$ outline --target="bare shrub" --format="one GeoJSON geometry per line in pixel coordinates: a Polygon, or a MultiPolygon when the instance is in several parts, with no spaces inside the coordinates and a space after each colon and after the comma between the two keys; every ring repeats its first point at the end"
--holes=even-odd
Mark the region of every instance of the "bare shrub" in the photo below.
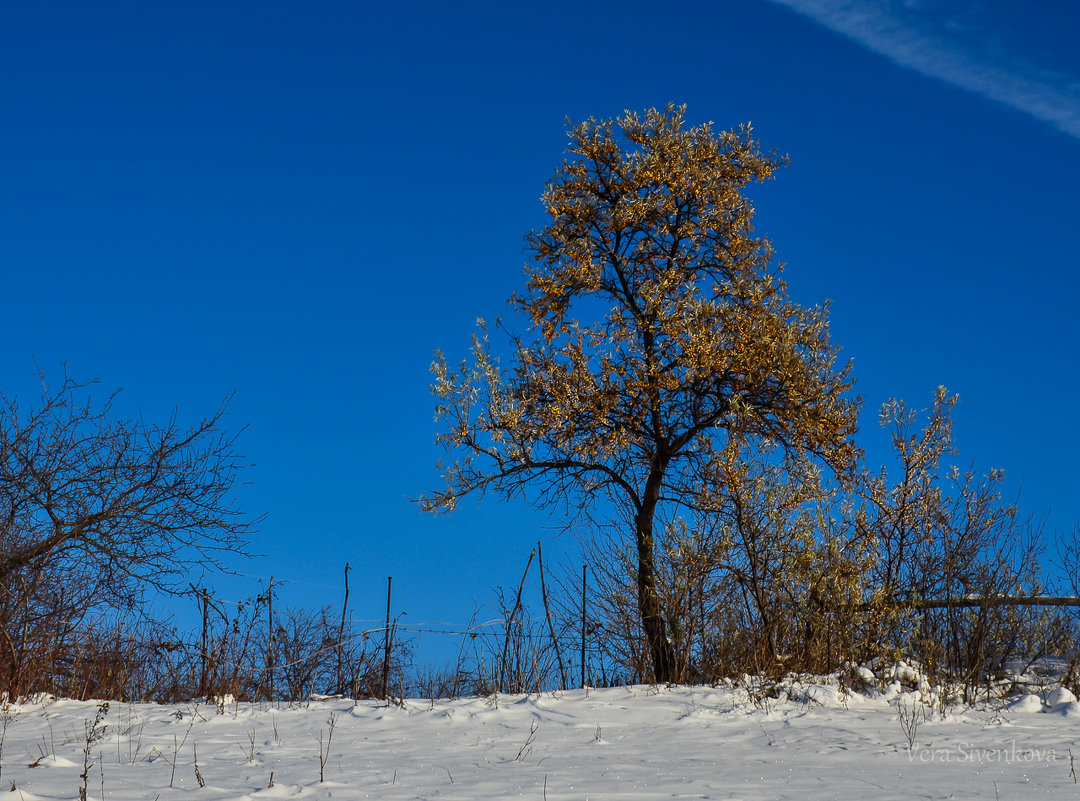
{"type": "Polygon", "coordinates": [[[913,748],[917,740],[919,727],[927,718],[926,707],[918,701],[901,699],[897,702],[896,707],[899,723],[909,751],[913,748]]]}
{"type": "Polygon", "coordinates": [[[496,589],[494,605],[502,626],[480,627],[468,637],[467,651],[458,665],[469,664],[463,671],[468,675],[467,692],[484,695],[500,692],[511,693],[532,693],[559,686],[560,678],[557,656],[548,632],[546,618],[533,613],[528,603],[509,600],[502,587],[496,589]]]}
{"type": "Polygon", "coordinates": [[[879,612],[875,639],[905,652],[924,665],[934,680],[960,680],[970,698],[987,678],[1000,673],[1008,662],[1059,647],[1037,634],[1053,613],[995,603],[996,599],[1038,594],[1041,589],[1040,558],[1044,548],[1041,530],[1020,517],[1016,504],[1002,500],[1003,472],[995,469],[983,475],[946,464],[945,458],[954,454],[951,412],[958,399],[939,387],[922,431],[912,430],[917,416],[898,400],[883,406],[882,423],[890,433],[900,470],[894,483],[887,482],[884,470],[877,476],[866,475],[861,493],[866,502],[866,527],[879,553],[870,578],[879,612]],[[926,598],[945,602],[944,608],[925,609],[918,606],[926,598]],[[952,600],[983,601],[977,605],[947,605],[952,600]]]}
{"type": "Polygon", "coordinates": [[[253,523],[237,510],[231,496],[241,464],[232,437],[223,432],[226,405],[191,427],[182,426],[175,417],[162,425],[122,417],[114,411],[115,394],[96,404],[86,386],[66,377],[52,390],[41,375],[43,390],[37,404],[22,405],[17,398],[0,395],[0,632],[0,687],[15,696],[61,687],[85,666],[83,654],[71,645],[92,630],[100,651],[107,651],[110,625],[99,622],[134,611],[147,588],[176,593],[192,565],[218,567],[223,553],[242,553],[253,523]],[[66,665],[57,677],[52,666],[66,665]]]}

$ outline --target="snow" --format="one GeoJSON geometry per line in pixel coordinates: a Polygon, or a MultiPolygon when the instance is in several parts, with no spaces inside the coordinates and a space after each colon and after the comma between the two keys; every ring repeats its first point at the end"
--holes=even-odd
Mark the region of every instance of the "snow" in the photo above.
{"type": "Polygon", "coordinates": [[[1066,708],[1077,701],[1076,696],[1066,688],[1062,687],[1056,689],[1049,693],[1046,699],[1046,704],[1055,711],[1058,711],[1066,708]]]}
{"type": "MultiPolygon", "coordinates": [[[[855,693],[833,678],[791,678],[770,689],[752,682],[708,687],[635,687],[437,701],[409,699],[401,706],[337,698],[274,705],[233,701],[175,706],[112,703],[91,749],[86,793],[90,799],[359,799],[454,799],[473,801],[518,798],[553,801],[620,799],[855,799],[1076,797],[1078,791],[1071,756],[1080,753],[1080,705],[1066,689],[966,706],[929,705],[911,749],[898,719],[897,705],[923,703],[919,671],[899,670],[887,692],[871,686],[855,693]],[[195,754],[205,787],[198,786],[195,754]],[[319,782],[322,754],[325,781],[319,782]]],[[[43,699],[8,707],[1,756],[0,793],[13,799],[77,799],[88,737],[99,708],[97,703],[43,699]]]]}

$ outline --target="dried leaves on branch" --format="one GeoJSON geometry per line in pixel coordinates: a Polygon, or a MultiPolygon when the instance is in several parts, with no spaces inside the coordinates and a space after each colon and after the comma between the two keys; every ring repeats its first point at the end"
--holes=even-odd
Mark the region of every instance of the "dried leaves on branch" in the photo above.
{"type": "Polygon", "coordinates": [[[762,152],[748,127],[715,133],[709,124],[687,128],[681,108],[670,107],[610,120],[579,123],[569,130],[571,159],[557,170],[542,198],[551,222],[527,237],[530,254],[525,292],[512,298],[512,305],[529,322],[529,335],[511,336],[512,352],[508,369],[493,354],[485,328],[475,336],[472,360],[453,370],[440,355],[433,366],[438,415],[446,427],[439,439],[451,458],[445,469],[446,487],[421,499],[426,510],[451,510],[463,495],[489,491],[527,498],[540,506],[627,521],[626,534],[636,549],[638,609],[656,681],[676,681],[678,672],[656,583],[654,521],[725,508],[724,478],[742,448],[756,447],[801,464],[812,458],[843,472],[853,467],[856,405],[849,397],[850,373],[829,343],[826,310],[802,308],[789,300],[769,240],[753,235],[753,208],[743,192],[747,185],[770,178],[786,159],[762,152]]]}

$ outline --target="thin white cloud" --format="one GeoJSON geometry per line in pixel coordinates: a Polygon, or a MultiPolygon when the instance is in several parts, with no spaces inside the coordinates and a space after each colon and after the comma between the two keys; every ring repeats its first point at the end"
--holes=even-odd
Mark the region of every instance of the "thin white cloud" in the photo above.
{"type": "Polygon", "coordinates": [[[980,54],[977,29],[931,19],[921,11],[925,5],[913,0],[772,0],[800,13],[905,67],[1007,105],[1053,125],[1073,137],[1080,138],[1080,78],[1037,68],[1020,59],[999,57],[991,60],[980,54]]]}

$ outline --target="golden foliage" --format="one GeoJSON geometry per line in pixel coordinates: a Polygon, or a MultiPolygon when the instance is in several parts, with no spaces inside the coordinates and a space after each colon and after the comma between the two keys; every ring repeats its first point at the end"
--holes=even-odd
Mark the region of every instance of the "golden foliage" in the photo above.
{"type": "Polygon", "coordinates": [[[474,343],[473,360],[454,371],[439,357],[434,366],[439,415],[448,425],[441,440],[455,458],[447,471],[448,488],[424,498],[428,509],[450,508],[464,492],[494,488],[514,494],[535,480],[543,501],[562,501],[566,492],[590,494],[600,486],[613,491],[638,512],[645,503],[648,476],[678,479],[682,501],[702,502],[732,434],[776,442],[794,453],[815,455],[836,469],[849,469],[854,456],[855,402],[849,398],[850,367],[839,367],[828,338],[825,308],[804,309],[789,301],[768,239],[753,236],[753,208],[742,192],[748,184],[769,178],[787,159],[761,151],[748,126],[715,134],[710,125],[684,127],[682,108],[670,107],[611,120],[582,122],[569,129],[571,160],[558,169],[542,197],[551,222],[527,237],[531,255],[525,293],[512,297],[513,306],[529,320],[534,339],[514,338],[513,368],[501,370],[482,327],[474,343]]]}
{"type": "Polygon", "coordinates": [[[453,370],[440,355],[433,366],[438,417],[447,426],[439,439],[452,458],[445,470],[446,487],[421,499],[425,510],[449,510],[467,493],[491,490],[588,515],[601,512],[632,523],[638,561],[638,603],[658,682],[673,679],[677,673],[655,584],[653,521],[662,505],[667,516],[719,512],[731,497],[724,484],[741,449],[758,445],[793,463],[815,459],[844,474],[853,468],[857,400],[850,399],[850,366],[837,366],[824,307],[803,308],[790,301],[768,238],[754,236],[752,205],[742,192],[748,184],[769,179],[787,159],[761,151],[749,125],[716,134],[709,124],[686,128],[683,108],[671,107],[604,121],[588,120],[569,129],[571,158],[558,169],[541,198],[551,221],[526,237],[531,255],[525,291],[510,301],[529,322],[531,337],[512,336],[511,368],[500,367],[482,323],[470,359],[453,370]]]}

